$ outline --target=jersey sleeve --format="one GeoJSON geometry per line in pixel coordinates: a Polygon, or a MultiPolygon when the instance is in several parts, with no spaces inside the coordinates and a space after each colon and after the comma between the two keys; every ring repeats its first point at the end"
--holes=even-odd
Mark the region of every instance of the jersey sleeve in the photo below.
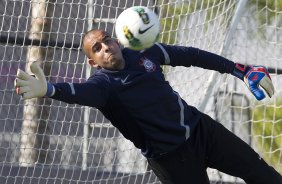
{"type": "Polygon", "coordinates": [[[188,67],[193,66],[211,70],[213,70],[217,71],[221,73],[230,73],[234,70],[235,64],[235,63],[219,55],[206,51],[197,48],[191,47],[179,46],[160,44],[158,42],[157,46],[158,45],[160,49],[163,54],[163,63],[161,63],[165,65],[178,66],[183,66],[188,67]]]}
{"type": "Polygon", "coordinates": [[[98,77],[96,78],[92,78],[88,79],[85,83],[56,83],[52,85],[55,87],[55,94],[51,97],[50,98],[72,104],[76,104],[98,108],[103,107],[106,103],[109,96],[109,91],[110,89],[108,83],[104,80],[98,77]]]}

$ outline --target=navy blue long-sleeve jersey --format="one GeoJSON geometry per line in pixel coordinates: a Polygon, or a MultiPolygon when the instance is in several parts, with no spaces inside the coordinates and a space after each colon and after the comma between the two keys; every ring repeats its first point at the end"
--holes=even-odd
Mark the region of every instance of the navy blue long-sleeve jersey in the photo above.
{"type": "Polygon", "coordinates": [[[231,73],[236,65],[231,61],[222,57],[193,47],[173,46],[162,44],[156,44],[152,47],[142,52],[125,49],[122,50],[125,61],[125,68],[122,70],[112,71],[101,68],[96,71],[85,83],[59,83],[53,84],[55,88],[55,93],[51,98],[66,102],[71,103],[94,107],[100,110],[111,123],[120,130],[124,137],[132,141],[136,147],[141,149],[143,154],[147,157],[156,157],[161,154],[168,152],[176,148],[186,140],[193,134],[193,129],[198,122],[200,117],[199,112],[193,107],[188,105],[172,88],[165,79],[162,70],[161,65],[181,66],[197,66],[202,68],[215,70],[221,73],[231,73]]]}

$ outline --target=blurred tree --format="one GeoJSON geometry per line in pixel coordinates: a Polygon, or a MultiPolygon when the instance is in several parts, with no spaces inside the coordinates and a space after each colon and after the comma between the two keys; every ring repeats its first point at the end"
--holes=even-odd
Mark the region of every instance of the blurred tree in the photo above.
{"type": "MultiPolygon", "coordinates": [[[[177,40],[177,34],[181,21],[185,21],[190,14],[197,11],[201,11],[206,10],[207,14],[205,16],[203,24],[214,18],[220,12],[226,11],[227,4],[233,1],[219,0],[212,0],[194,1],[184,0],[186,1],[168,0],[156,0],[155,4],[159,7],[159,12],[161,20],[162,28],[161,32],[160,39],[163,43],[171,44],[175,44],[177,40]]],[[[256,18],[260,25],[269,24],[276,20],[276,25],[282,25],[282,14],[277,14],[282,11],[282,0],[274,0],[270,1],[260,0],[249,0],[247,4],[247,8],[250,13],[256,15],[255,20],[256,18]]],[[[222,14],[225,16],[230,16],[227,14],[222,14]]],[[[235,6],[232,7],[235,8],[235,6]]]]}

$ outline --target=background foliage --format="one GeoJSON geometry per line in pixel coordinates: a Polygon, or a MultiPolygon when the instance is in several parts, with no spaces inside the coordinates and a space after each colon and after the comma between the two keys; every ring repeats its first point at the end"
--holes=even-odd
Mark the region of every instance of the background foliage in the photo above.
{"type": "Polygon", "coordinates": [[[282,98],[274,103],[267,105],[258,105],[253,109],[252,114],[253,117],[252,132],[254,139],[256,145],[265,160],[272,165],[282,174],[281,158],[282,150],[282,134],[281,136],[282,128],[282,98]]]}

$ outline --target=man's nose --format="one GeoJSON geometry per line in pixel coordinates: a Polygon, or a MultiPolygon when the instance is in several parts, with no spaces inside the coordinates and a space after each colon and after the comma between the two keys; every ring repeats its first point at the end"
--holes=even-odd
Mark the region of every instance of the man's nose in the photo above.
{"type": "Polygon", "coordinates": [[[110,48],[107,44],[103,43],[102,44],[102,45],[104,49],[105,52],[109,52],[110,50],[110,48]]]}

